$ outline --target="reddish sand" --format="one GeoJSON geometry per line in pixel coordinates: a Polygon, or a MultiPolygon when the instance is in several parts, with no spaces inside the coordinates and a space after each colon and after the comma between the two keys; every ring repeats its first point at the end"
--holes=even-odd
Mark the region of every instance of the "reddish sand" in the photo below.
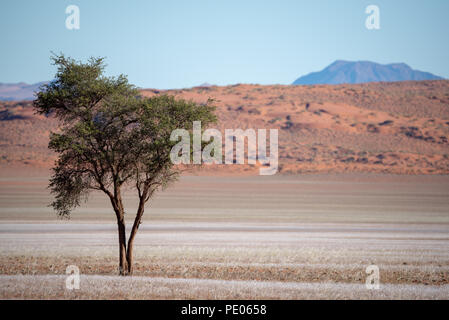
{"type": "MultiPolygon", "coordinates": [[[[224,128],[275,128],[279,129],[279,172],[284,173],[369,172],[407,174],[449,174],[449,80],[391,83],[376,83],[356,85],[287,86],[237,85],[222,87],[198,87],[190,89],[161,91],[152,89],[142,90],[144,97],[159,94],[171,94],[177,97],[204,103],[210,98],[216,99],[218,122],[217,127],[224,132],[224,128]]],[[[47,148],[49,132],[57,129],[57,122],[53,119],[33,114],[31,102],[2,102],[0,106],[0,167],[7,168],[16,167],[49,168],[56,157],[47,148]]],[[[246,165],[220,166],[205,167],[195,172],[205,174],[258,174],[258,166],[246,165]]]]}

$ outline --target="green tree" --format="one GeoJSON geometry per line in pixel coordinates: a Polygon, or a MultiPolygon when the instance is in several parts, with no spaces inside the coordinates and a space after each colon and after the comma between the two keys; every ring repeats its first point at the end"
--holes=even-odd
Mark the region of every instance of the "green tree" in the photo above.
{"type": "Polygon", "coordinates": [[[60,217],[68,217],[73,209],[86,200],[90,191],[99,190],[105,193],[110,200],[118,225],[119,253],[119,275],[133,274],[133,248],[134,240],[144,213],[145,205],[157,189],[165,187],[179,176],[179,169],[170,162],[170,150],[177,142],[170,141],[171,131],[180,128],[192,131],[192,121],[201,121],[204,127],[217,120],[214,114],[215,108],[209,104],[202,105],[165,95],[148,98],[141,97],[137,89],[128,83],[126,76],[110,77],[104,76],[104,58],[92,58],[85,63],[76,61],[63,55],[52,56],[53,63],[58,67],[55,79],[42,87],[33,104],[38,113],[56,117],[60,122],[60,127],[57,133],[53,132],[50,136],[49,148],[55,151],[58,155],[50,182],[50,189],[55,198],[51,204],[60,217]],[[126,242],[125,211],[122,199],[122,190],[126,187],[137,192],[139,201],[137,210],[129,237],[126,242]]]}

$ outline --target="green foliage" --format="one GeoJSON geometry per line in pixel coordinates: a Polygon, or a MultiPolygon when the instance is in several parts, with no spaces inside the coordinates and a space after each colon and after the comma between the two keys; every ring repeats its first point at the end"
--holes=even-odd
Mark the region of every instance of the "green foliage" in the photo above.
{"type": "Polygon", "coordinates": [[[58,69],[55,80],[44,86],[34,102],[35,109],[40,113],[55,115],[61,122],[61,131],[50,135],[49,148],[59,154],[50,183],[51,190],[56,200],[51,204],[60,216],[68,216],[71,212],[91,190],[101,190],[110,197],[113,205],[121,203],[120,194],[120,187],[125,184],[136,188],[140,198],[146,202],[157,189],[165,186],[176,178],[179,172],[172,164],[169,157],[171,149],[176,142],[170,141],[170,135],[173,130],[180,128],[192,130],[192,121],[201,121],[204,128],[209,124],[216,121],[214,107],[209,104],[202,105],[165,95],[148,98],[140,97],[135,87],[129,84],[125,75],[114,78],[103,77],[104,64],[101,58],[96,59],[92,58],[86,63],[80,63],[61,55],[52,58],[58,69]]]}

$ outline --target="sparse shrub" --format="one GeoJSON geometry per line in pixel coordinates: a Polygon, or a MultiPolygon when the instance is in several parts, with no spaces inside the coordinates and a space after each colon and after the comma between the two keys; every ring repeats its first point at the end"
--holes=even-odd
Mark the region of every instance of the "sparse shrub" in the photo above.
{"type": "Polygon", "coordinates": [[[368,124],[367,127],[367,131],[371,133],[379,133],[379,128],[373,124],[368,124]]]}
{"type": "Polygon", "coordinates": [[[378,124],[380,126],[385,126],[393,124],[395,122],[392,120],[386,120],[378,124]]]}

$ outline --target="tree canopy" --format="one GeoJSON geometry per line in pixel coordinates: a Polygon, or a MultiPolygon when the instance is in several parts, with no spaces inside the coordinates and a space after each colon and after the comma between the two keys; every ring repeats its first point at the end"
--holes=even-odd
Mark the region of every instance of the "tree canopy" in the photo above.
{"type": "Polygon", "coordinates": [[[79,206],[82,200],[86,200],[90,190],[102,190],[109,198],[119,223],[124,222],[124,211],[121,192],[122,186],[127,185],[136,190],[139,198],[139,208],[132,228],[137,231],[145,205],[155,191],[176,179],[180,170],[170,162],[170,151],[176,143],[170,140],[171,131],[181,128],[191,131],[193,121],[201,121],[204,127],[216,121],[215,108],[208,103],[203,105],[166,95],[155,96],[150,98],[141,97],[136,87],[128,83],[127,76],[109,77],[104,76],[104,58],[92,58],[85,63],[76,61],[63,55],[53,56],[53,62],[58,67],[55,79],[42,87],[33,104],[38,113],[55,116],[61,123],[60,131],[50,134],[49,148],[55,151],[58,155],[50,182],[51,191],[55,198],[52,206],[60,216],[67,217],[75,207],[79,206]]]}

